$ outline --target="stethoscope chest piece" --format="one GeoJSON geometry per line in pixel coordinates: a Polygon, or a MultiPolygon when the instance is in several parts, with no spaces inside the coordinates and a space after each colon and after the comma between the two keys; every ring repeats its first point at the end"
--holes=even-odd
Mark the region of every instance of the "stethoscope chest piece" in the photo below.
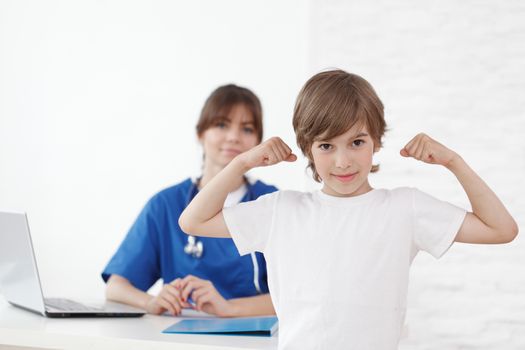
{"type": "Polygon", "coordinates": [[[190,235],[189,237],[188,235],[188,242],[186,246],[184,248],[184,252],[189,255],[190,255],[195,258],[201,258],[203,253],[203,244],[201,241],[197,241],[195,237],[190,235]]]}

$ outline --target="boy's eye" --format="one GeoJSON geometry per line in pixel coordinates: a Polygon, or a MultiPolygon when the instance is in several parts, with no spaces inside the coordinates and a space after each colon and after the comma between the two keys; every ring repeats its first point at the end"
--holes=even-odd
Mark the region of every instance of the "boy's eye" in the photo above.
{"type": "Polygon", "coordinates": [[[358,140],[354,140],[353,143],[354,146],[358,147],[365,143],[365,141],[360,139],[356,139],[358,140]]]}
{"type": "Polygon", "coordinates": [[[331,149],[333,147],[329,144],[324,143],[322,144],[321,144],[317,147],[320,147],[318,148],[324,151],[327,151],[331,149]]]}
{"type": "Polygon", "coordinates": [[[254,128],[250,127],[245,127],[244,126],[243,131],[248,134],[253,134],[255,132],[254,128]]]}
{"type": "Polygon", "coordinates": [[[225,126],[227,126],[225,122],[219,122],[215,124],[216,127],[222,129],[227,127],[225,126]]]}

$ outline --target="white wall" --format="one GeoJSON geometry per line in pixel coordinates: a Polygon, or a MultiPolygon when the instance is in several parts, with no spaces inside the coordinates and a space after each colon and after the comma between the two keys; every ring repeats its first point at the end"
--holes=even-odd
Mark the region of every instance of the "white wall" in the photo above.
{"type": "MultiPolygon", "coordinates": [[[[523,230],[525,226],[525,191],[522,184],[525,173],[525,17],[525,3],[519,0],[503,1],[488,0],[398,1],[349,2],[332,0],[315,0],[312,5],[308,71],[313,72],[328,66],[341,67],[362,75],[372,83],[386,106],[386,118],[390,129],[385,138],[385,146],[378,156],[382,169],[378,174],[370,176],[372,185],[378,187],[415,186],[438,197],[468,208],[468,201],[454,177],[442,169],[401,158],[397,152],[417,133],[423,130],[458,151],[500,196],[523,230]]],[[[473,246],[456,244],[439,262],[424,253],[417,257],[412,268],[408,312],[409,338],[402,343],[401,349],[525,349],[525,240],[522,233],[512,244],[501,246],[473,246]]]]}
{"type": "MultiPolygon", "coordinates": [[[[291,125],[291,114],[295,97],[305,78],[307,43],[307,3],[300,1],[200,1],[194,2],[158,1],[0,1],[0,209],[27,211],[46,293],[101,296],[104,288],[99,273],[115,250],[147,199],[157,191],[200,171],[201,150],[194,134],[195,124],[205,99],[218,85],[232,82],[252,88],[262,100],[266,121],[266,136],[278,134],[295,145],[291,125]]],[[[297,186],[297,177],[304,177],[302,167],[298,164],[272,172],[262,171],[259,175],[269,182],[285,187],[297,186]]]]}

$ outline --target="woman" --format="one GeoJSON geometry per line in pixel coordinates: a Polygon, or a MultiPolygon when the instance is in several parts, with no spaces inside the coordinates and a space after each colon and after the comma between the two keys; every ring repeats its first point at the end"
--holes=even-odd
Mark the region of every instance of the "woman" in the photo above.
{"type": "MultiPolygon", "coordinates": [[[[222,317],[264,315],[275,314],[268,291],[265,260],[260,252],[240,257],[231,239],[199,238],[188,236],[182,232],[178,224],[179,216],[199,190],[204,186],[238,154],[248,150],[261,142],[263,132],[261,103],[255,94],[248,89],[234,85],[225,85],[216,89],[206,101],[196,127],[198,139],[204,151],[202,176],[196,179],[188,179],[153,196],[146,205],[102,274],[102,278],[107,282],[106,295],[108,299],[139,307],[153,314],[160,314],[166,311],[178,316],[183,308],[192,308],[222,317]],[[161,277],[165,283],[158,295],[151,295],[146,292],[161,277]]],[[[261,195],[276,191],[276,187],[241,177],[236,180],[236,190],[229,194],[226,206],[240,202],[254,200],[261,195]]]]}

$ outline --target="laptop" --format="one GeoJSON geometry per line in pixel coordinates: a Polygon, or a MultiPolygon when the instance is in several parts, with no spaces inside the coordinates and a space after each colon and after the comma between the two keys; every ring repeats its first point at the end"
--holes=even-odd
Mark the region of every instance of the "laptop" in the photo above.
{"type": "Polygon", "coordinates": [[[44,298],[31,238],[27,217],[26,213],[0,212],[0,292],[10,304],[49,317],[140,317],[146,313],[142,310],[126,305],[109,301],[99,304],[87,304],[68,299],[56,298],[44,298]]]}

